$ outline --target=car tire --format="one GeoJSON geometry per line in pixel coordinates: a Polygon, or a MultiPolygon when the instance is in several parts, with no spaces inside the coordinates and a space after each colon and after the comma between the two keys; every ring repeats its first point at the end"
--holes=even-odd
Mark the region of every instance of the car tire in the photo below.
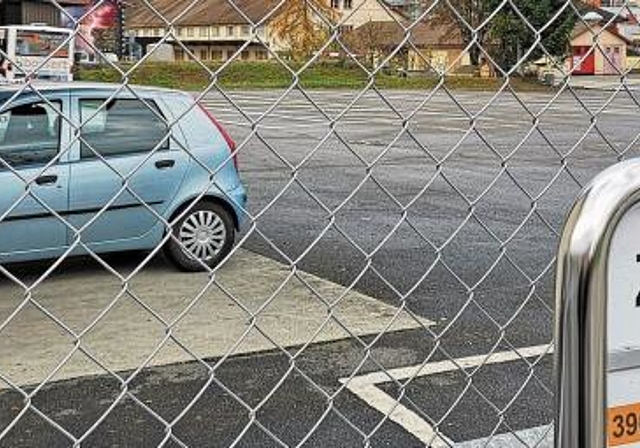
{"type": "Polygon", "coordinates": [[[178,269],[189,272],[197,272],[216,267],[229,253],[234,245],[235,237],[235,230],[234,221],[230,213],[222,206],[216,203],[202,202],[192,207],[172,228],[173,237],[167,243],[165,247],[165,253],[169,259],[178,269]]]}

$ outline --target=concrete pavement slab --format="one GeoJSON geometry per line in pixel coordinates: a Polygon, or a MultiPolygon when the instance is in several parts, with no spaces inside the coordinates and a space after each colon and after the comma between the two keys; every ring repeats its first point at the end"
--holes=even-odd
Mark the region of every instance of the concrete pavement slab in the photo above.
{"type": "Polygon", "coordinates": [[[0,388],[6,388],[9,384],[22,385],[135,369],[141,366],[155,366],[272,349],[407,329],[430,325],[426,318],[417,319],[398,309],[310,274],[299,271],[294,275],[288,267],[248,251],[240,250],[216,276],[213,282],[206,274],[182,274],[164,263],[156,263],[135,276],[126,286],[116,277],[97,265],[56,274],[37,287],[30,296],[8,279],[0,280],[0,327],[8,319],[8,324],[0,332],[0,376],[0,388]]]}

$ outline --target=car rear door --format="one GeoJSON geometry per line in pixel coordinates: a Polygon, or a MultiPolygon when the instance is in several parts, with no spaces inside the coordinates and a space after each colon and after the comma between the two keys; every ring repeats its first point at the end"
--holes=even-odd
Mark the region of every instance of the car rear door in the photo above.
{"type": "Polygon", "coordinates": [[[67,123],[60,118],[60,113],[69,113],[69,98],[67,93],[46,93],[46,101],[34,95],[24,96],[12,101],[0,100],[0,262],[24,261],[60,255],[66,246],[68,229],[63,220],[67,218],[69,170],[68,158],[69,134],[67,123]]]}
{"type": "Polygon", "coordinates": [[[137,95],[123,94],[111,99],[113,92],[80,91],[72,94],[76,120],[80,125],[80,137],[74,152],[76,161],[71,165],[69,206],[73,225],[84,227],[81,240],[95,247],[107,250],[123,250],[140,248],[141,243],[151,230],[163,225],[158,216],[164,213],[184,177],[188,163],[176,146],[175,131],[168,126],[163,103],[149,93],[137,95]]]}

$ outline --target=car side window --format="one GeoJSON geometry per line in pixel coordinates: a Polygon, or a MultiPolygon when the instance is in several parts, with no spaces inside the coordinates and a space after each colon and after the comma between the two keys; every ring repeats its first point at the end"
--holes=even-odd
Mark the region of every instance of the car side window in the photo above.
{"type": "MultiPolygon", "coordinates": [[[[0,158],[7,164],[13,167],[36,164],[45,164],[51,161],[59,152],[61,122],[60,117],[62,106],[60,101],[54,101],[49,103],[36,102],[19,105],[0,113],[0,158]]],[[[5,167],[5,163],[0,163],[0,169],[5,167]]]]}
{"type": "Polygon", "coordinates": [[[129,99],[97,100],[93,99],[80,100],[81,119],[83,124],[81,128],[81,159],[91,159],[100,156],[107,157],[138,153],[147,153],[153,150],[164,150],[169,148],[169,129],[156,104],[149,100],[129,99]]]}

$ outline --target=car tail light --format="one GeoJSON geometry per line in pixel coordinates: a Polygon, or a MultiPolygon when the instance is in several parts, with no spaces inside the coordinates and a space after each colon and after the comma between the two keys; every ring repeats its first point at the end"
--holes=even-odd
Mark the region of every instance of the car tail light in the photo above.
{"type": "Polygon", "coordinates": [[[237,154],[235,153],[237,146],[233,139],[230,135],[222,126],[216,119],[210,111],[201,104],[199,104],[200,109],[201,109],[216,127],[220,133],[223,137],[228,146],[230,152],[233,156],[232,157],[235,169],[238,170],[238,165],[237,154]]]}

